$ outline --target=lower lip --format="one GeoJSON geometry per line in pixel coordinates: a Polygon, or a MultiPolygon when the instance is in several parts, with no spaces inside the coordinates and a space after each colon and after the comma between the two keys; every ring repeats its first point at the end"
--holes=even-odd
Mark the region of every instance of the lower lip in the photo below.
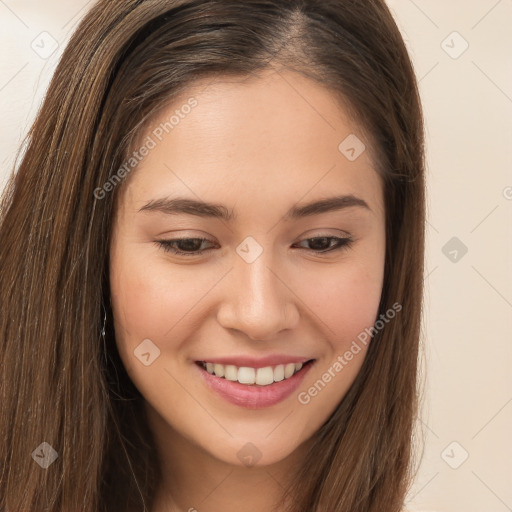
{"type": "Polygon", "coordinates": [[[246,385],[215,376],[206,371],[200,364],[195,363],[202,377],[210,388],[232,404],[251,409],[258,409],[268,407],[278,403],[284,400],[288,397],[299,387],[307,373],[313,365],[314,360],[304,365],[304,366],[290,378],[264,386],[256,385],[246,385]]]}

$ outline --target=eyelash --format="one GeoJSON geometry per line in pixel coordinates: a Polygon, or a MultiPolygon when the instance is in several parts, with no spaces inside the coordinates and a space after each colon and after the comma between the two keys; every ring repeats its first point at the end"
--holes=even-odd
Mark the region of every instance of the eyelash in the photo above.
{"type": "MultiPolygon", "coordinates": [[[[199,241],[202,243],[207,242],[214,243],[205,238],[177,238],[179,239],[163,240],[159,240],[155,242],[165,251],[176,255],[188,257],[197,256],[201,255],[213,249],[212,248],[199,251],[182,251],[174,248],[174,244],[185,241],[199,241]]],[[[343,238],[332,236],[320,236],[301,240],[303,241],[320,240],[325,239],[338,241],[336,246],[326,249],[327,250],[316,251],[312,249],[306,249],[306,250],[315,254],[320,255],[350,248],[353,242],[353,238],[343,238]]]]}

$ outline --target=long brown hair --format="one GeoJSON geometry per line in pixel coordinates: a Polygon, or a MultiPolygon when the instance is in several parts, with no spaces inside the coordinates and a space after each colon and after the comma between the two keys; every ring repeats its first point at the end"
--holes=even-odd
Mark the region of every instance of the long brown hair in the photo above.
{"type": "Polygon", "coordinates": [[[28,135],[25,153],[2,197],[0,227],[0,511],[113,511],[150,510],[159,475],[156,450],[141,408],[143,398],[128,377],[115,347],[109,285],[108,265],[111,221],[119,188],[99,199],[95,193],[121,168],[146,123],[198,78],[223,75],[250,76],[275,63],[303,74],[332,90],[372,142],[375,164],[383,179],[386,211],[386,263],[380,313],[384,313],[397,303],[402,307],[397,319],[375,334],[360,373],[337,409],[315,435],[313,444],[286,496],[292,496],[292,512],[396,512],[401,509],[411,478],[412,441],[417,409],[417,373],[422,304],[425,207],[423,120],[415,76],[404,42],[384,0],[132,0],[114,1],[100,0],[85,16],[63,54],[38,115],[28,135]],[[46,470],[35,462],[37,455],[48,457],[50,445],[58,456],[46,470]],[[105,313],[108,327],[104,339],[100,334],[105,313]]]}

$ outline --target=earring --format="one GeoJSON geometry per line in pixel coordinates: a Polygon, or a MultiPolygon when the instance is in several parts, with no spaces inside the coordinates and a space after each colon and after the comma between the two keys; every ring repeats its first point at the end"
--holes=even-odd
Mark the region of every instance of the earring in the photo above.
{"type": "Polygon", "coordinates": [[[106,320],[107,316],[106,314],[106,310],[102,301],[102,305],[104,312],[104,319],[103,326],[100,332],[100,334],[105,340],[106,326],[106,320]]]}
{"type": "Polygon", "coordinates": [[[103,357],[105,361],[105,364],[108,365],[108,359],[105,333],[106,335],[106,321],[107,317],[106,310],[102,300],[102,307],[104,311],[104,317],[103,326],[100,332],[100,335],[102,339],[103,350],[103,357]]]}

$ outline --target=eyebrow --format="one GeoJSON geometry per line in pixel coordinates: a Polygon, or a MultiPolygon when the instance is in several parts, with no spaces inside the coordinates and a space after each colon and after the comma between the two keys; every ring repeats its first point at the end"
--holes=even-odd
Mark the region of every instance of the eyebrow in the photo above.
{"type": "MultiPolygon", "coordinates": [[[[229,222],[236,220],[236,214],[222,204],[210,203],[198,200],[177,197],[179,198],[163,198],[150,201],[138,210],[140,212],[145,211],[162,213],[172,215],[184,214],[217,219],[229,222]]],[[[366,201],[353,195],[342,195],[318,200],[299,206],[295,205],[285,214],[284,219],[286,221],[296,220],[333,211],[338,211],[353,207],[361,207],[370,211],[371,210],[366,201]]]]}

